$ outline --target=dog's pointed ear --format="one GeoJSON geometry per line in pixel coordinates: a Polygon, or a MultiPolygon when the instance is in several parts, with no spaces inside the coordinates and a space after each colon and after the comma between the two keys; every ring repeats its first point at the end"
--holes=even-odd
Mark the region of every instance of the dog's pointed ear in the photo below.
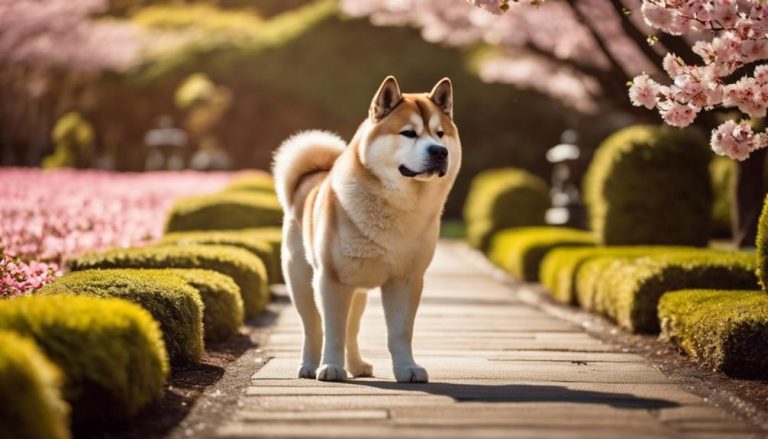
{"type": "Polygon", "coordinates": [[[399,104],[402,99],[402,95],[398,84],[394,76],[391,75],[386,77],[380,86],[373,99],[369,111],[370,117],[374,120],[380,120],[388,114],[399,104]]]}
{"type": "Polygon", "coordinates": [[[433,88],[429,95],[429,99],[433,101],[442,111],[452,119],[453,117],[453,97],[452,84],[450,79],[446,77],[440,80],[433,88]]]}

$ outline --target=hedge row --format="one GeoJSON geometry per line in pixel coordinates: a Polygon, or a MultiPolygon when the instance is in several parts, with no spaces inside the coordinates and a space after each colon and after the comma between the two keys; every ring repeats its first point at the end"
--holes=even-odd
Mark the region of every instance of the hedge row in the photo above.
{"type": "Polygon", "coordinates": [[[159,243],[143,248],[119,249],[80,256],[69,261],[70,272],[37,292],[34,296],[0,302],[0,403],[4,408],[0,418],[0,436],[65,439],[69,437],[70,405],[73,424],[82,426],[130,418],[161,394],[171,364],[178,365],[201,360],[205,341],[222,341],[236,332],[246,316],[252,317],[264,309],[269,298],[268,281],[279,282],[281,234],[279,227],[282,215],[274,193],[274,184],[266,174],[247,174],[235,180],[218,194],[179,200],[169,214],[168,230],[180,230],[164,237],[159,243]]]}
{"type": "MultiPolygon", "coordinates": [[[[147,404],[161,395],[169,369],[168,358],[158,322],[152,318],[151,314],[137,305],[120,299],[87,297],[64,295],[35,295],[0,302],[0,330],[7,330],[32,339],[50,361],[62,371],[65,378],[63,392],[64,399],[71,405],[74,424],[98,423],[131,417],[147,404]]],[[[55,422],[45,426],[39,425],[41,429],[58,429],[55,422]]],[[[50,374],[43,365],[40,373],[50,374]]],[[[30,413],[24,416],[38,416],[37,412],[30,413]]]]}
{"type": "Polygon", "coordinates": [[[658,309],[663,339],[667,340],[701,363],[711,369],[724,372],[729,375],[747,378],[765,378],[768,370],[768,295],[763,291],[684,290],[667,293],[661,298],[658,309]]]}
{"type": "Polygon", "coordinates": [[[224,245],[238,247],[250,252],[263,261],[267,269],[267,275],[270,283],[282,283],[282,273],[280,263],[280,250],[282,238],[282,232],[280,228],[274,227],[267,227],[238,230],[199,231],[167,233],[159,242],[160,245],[224,245]]]}
{"type": "Polygon", "coordinates": [[[599,258],[617,258],[638,257],[682,251],[688,251],[696,248],[690,247],[638,246],[612,246],[614,247],[556,248],[546,254],[540,266],[540,275],[541,283],[549,289],[555,299],[563,303],[575,305],[579,303],[584,303],[583,299],[577,301],[576,282],[576,276],[582,265],[591,260],[599,258]]]}
{"type": "Polygon", "coordinates": [[[185,198],[176,202],[172,208],[166,226],[166,232],[202,230],[226,230],[276,226],[280,225],[282,220],[282,211],[275,194],[264,192],[257,192],[235,191],[194,197],[185,198]]]}
{"type": "Polygon", "coordinates": [[[257,172],[253,172],[251,173],[247,173],[230,181],[230,182],[223,190],[223,192],[249,192],[268,193],[275,194],[275,187],[273,178],[269,174],[257,172]]]}
{"type": "Polygon", "coordinates": [[[61,396],[63,381],[60,370],[46,358],[43,352],[29,339],[7,331],[0,331],[0,411],[0,429],[3,437],[35,439],[69,439],[69,407],[61,396]]]}
{"type": "Polygon", "coordinates": [[[663,255],[632,260],[616,261],[614,265],[600,276],[595,289],[594,306],[595,310],[611,318],[624,328],[634,332],[655,333],[659,331],[657,312],[658,301],[666,292],[683,289],[709,288],[716,289],[756,289],[758,284],[755,274],[756,265],[754,255],[747,253],[729,253],[712,251],[711,254],[663,255]]]}
{"type": "Polygon", "coordinates": [[[80,256],[69,261],[69,268],[73,271],[114,268],[189,268],[213,270],[231,277],[240,289],[246,318],[254,317],[264,309],[269,298],[266,269],[263,262],[257,257],[245,250],[229,246],[203,245],[186,245],[184,246],[153,247],[122,249],[117,249],[101,253],[93,253],[80,256]]]}
{"type": "Polygon", "coordinates": [[[539,280],[539,267],[548,252],[556,248],[570,248],[588,246],[592,247],[596,244],[593,235],[589,232],[575,229],[555,227],[523,227],[500,231],[494,235],[489,248],[488,255],[490,260],[519,279],[533,282],[539,280]]]}

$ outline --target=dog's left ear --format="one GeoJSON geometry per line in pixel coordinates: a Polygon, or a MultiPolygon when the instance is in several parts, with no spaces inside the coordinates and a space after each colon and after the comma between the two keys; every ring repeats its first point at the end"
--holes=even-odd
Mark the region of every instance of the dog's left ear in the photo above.
{"type": "Polygon", "coordinates": [[[452,84],[450,78],[443,78],[435,85],[429,95],[429,99],[433,101],[442,111],[452,119],[453,117],[453,97],[452,84]]]}
{"type": "Polygon", "coordinates": [[[400,102],[402,99],[402,95],[398,84],[394,76],[391,75],[386,77],[380,86],[371,103],[369,114],[372,119],[377,121],[381,119],[391,112],[400,102]]]}

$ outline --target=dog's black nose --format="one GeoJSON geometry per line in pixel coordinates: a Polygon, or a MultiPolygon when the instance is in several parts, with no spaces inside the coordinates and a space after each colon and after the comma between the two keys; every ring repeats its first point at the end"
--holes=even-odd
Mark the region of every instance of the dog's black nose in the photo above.
{"type": "Polygon", "coordinates": [[[442,146],[438,145],[431,145],[426,149],[431,159],[438,160],[444,160],[448,155],[448,149],[442,146]]]}

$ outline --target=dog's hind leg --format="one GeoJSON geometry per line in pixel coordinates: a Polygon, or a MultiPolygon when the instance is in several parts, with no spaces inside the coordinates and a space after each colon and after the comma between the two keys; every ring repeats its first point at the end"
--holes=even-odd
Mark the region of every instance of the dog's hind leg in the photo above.
{"type": "MultiPolygon", "coordinates": [[[[300,236],[290,236],[294,231],[289,231],[285,237],[282,251],[283,259],[283,271],[285,275],[286,283],[292,299],[301,319],[303,328],[303,344],[301,358],[298,370],[298,378],[315,378],[321,355],[323,335],[321,317],[315,302],[312,285],[313,270],[304,255],[304,251],[300,236]]],[[[300,230],[295,232],[301,234],[300,230]]]]}
{"type": "Polygon", "coordinates": [[[346,345],[346,369],[355,377],[369,377],[373,375],[373,366],[365,361],[360,354],[358,343],[358,337],[362,316],[365,309],[367,298],[367,290],[359,290],[355,292],[349,312],[349,319],[347,324],[346,345]]]}

